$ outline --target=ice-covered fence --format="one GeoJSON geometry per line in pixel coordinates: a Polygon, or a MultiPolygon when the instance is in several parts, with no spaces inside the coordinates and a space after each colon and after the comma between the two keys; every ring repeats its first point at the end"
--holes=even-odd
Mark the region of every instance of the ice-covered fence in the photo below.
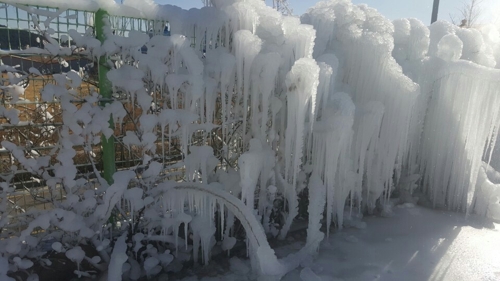
{"type": "MultiPolygon", "coordinates": [[[[24,153],[29,157],[37,157],[48,155],[57,142],[57,129],[61,124],[61,114],[60,105],[57,100],[42,102],[40,91],[48,84],[54,83],[54,75],[72,70],[77,72],[86,68],[87,74],[92,61],[81,56],[69,54],[65,56],[42,55],[35,50],[40,50],[47,42],[43,35],[35,26],[35,22],[32,16],[33,8],[42,11],[38,18],[42,21],[57,10],[44,7],[19,7],[3,3],[0,12],[0,26],[1,40],[0,44],[2,65],[2,87],[1,105],[4,109],[0,118],[0,139],[21,145],[25,148],[24,153]],[[4,66],[17,66],[15,70],[4,66]],[[8,77],[6,70],[10,72],[8,77]],[[17,89],[13,93],[12,88],[17,89]],[[18,110],[18,115],[14,114],[18,110]]],[[[40,209],[52,207],[47,198],[52,196],[60,200],[65,195],[62,189],[51,195],[48,189],[41,183],[41,179],[33,176],[21,167],[4,146],[0,150],[0,174],[5,175],[15,172],[15,177],[13,181],[18,189],[10,195],[9,199],[11,206],[9,215],[11,219],[9,227],[15,227],[19,215],[34,207],[40,209]]],[[[63,43],[68,30],[73,28],[83,30],[90,26],[91,13],[73,10],[66,10],[57,19],[57,26],[53,27],[51,37],[63,43]]],[[[84,83],[79,87],[78,92],[83,94],[91,92],[92,83],[84,83]]],[[[81,154],[79,164],[83,165],[87,162],[81,154]]]]}
{"type": "MultiPolygon", "coordinates": [[[[417,19],[398,19],[392,24],[372,9],[364,5],[356,6],[345,0],[320,2],[301,17],[303,23],[312,24],[318,32],[315,42],[314,57],[321,62],[327,62],[331,67],[330,72],[337,76],[334,88],[348,92],[355,107],[355,116],[351,117],[349,112],[350,101],[331,97],[331,108],[332,120],[354,119],[352,154],[347,157],[339,152],[349,150],[348,145],[341,149],[333,149],[334,145],[341,145],[343,136],[349,136],[349,122],[337,123],[329,129],[338,137],[327,142],[333,154],[328,153],[331,163],[315,156],[312,163],[321,163],[319,171],[329,188],[329,205],[337,206],[337,214],[342,215],[344,198],[350,193],[363,199],[361,204],[373,209],[376,201],[384,195],[386,199],[390,196],[393,184],[397,185],[401,176],[417,179],[419,173],[423,179],[420,183],[424,192],[430,196],[436,206],[471,212],[476,207],[483,208],[474,198],[484,196],[475,189],[481,161],[489,161],[491,146],[496,143],[499,123],[498,115],[499,75],[497,62],[500,55],[500,33],[495,27],[485,27],[480,30],[462,29],[445,22],[437,22],[429,28],[417,19]]],[[[398,186],[401,194],[414,192],[415,186],[398,186]]],[[[320,141],[325,137],[322,131],[315,132],[320,141]]],[[[313,152],[313,155],[324,155],[324,149],[313,152]]],[[[324,84],[320,83],[319,91],[324,90],[324,84]]],[[[323,121],[323,116],[319,113],[319,120],[323,121]]]]}
{"type": "MultiPolygon", "coordinates": [[[[42,98],[46,101],[55,96],[60,99],[63,123],[53,174],[43,171],[49,166],[43,157],[25,157],[23,148],[9,142],[2,143],[21,163],[35,175],[42,175],[51,189],[58,184],[65,188],[67,199],[55,211],[45,212],[41,219],[30,221],[29,226],[21,235],[22,239],[38,226],[48,231],[52,217],[68,216],[82,222],[77,230],[55,220],[56,227],[63,227],[66,232],[84,231],[79,234],[98,241],[103,239],[102,233],[115,231],[108,225],[102,225],[116,211],[125,227],[133,227],[139,236],[145,228],[154,227],[144,239],[153,239],[149,234],[158,233],[177,235],[178,228],[169,226],[171,219],[188,217],[183,213],[188,210],[193,219],[191,223],[195,239],[209,246],[213,226],[206,228],[208,211],[203,210],[205,199],[210,199],[209,192],[202,193],[199,202],[186,211],[183,198],[155,196],[159,183],[165,182],[164,170],[166,161],[157,153],[177,149],[182,153],[181,166],[185,167],[185,182],[201,182],[204,186],[216,180],[225,183],[210,185],[218,188],[234,201],[242,192],[242,199],[246,199],[245,213],[253,219],[253,213],[260,213],[259,218],[270,234],[280,232],[280,237],[285,238],[290,226],[297,214],[297,186],[304,187],[304,178],[301,173],[303,145],[306,134],[306,119],[313,117],[319,68],[312,56],[312,50],[315,32],[311,26],[302,25],[297,18],[286,18],[260,1],[234,3],[222,1],[216,8],[170,14],[173,36],[150,36],[141,32],[130,32],[123,37],[106,26],[106,40],[98,43],[91,32],[84,34],[67,31],[77,46],[92,58],[107,57],[110,68],[107,77],[112,83],[114,93],[118,94],[108,107],[96,104],[100,97],[91,92],[78,108],[68,101],[79,79],[72,71],[57,77],[53,91],[43,91],[42,98]],[[108,136],[119,134],[123,131],[110,129],[108,122],[110,113],[117,125],[125,118],[131,118],[135,130],[127,129],[122,140],[129,150],[136,149],[146,170],[132,169],[115,173],[114,183],[109,186],[94,169],[93,174],[101,186],[96,189],[90,185],[88,179],[75,177],[73,144],[97,145],[101,134],[108,136]],[[289,208],[285,224],[280,231],[271,220],[274,198],[278,192],[286,195],[289,208]],[[180,137],[180,147],[165,146],[174,137],[180,137]],[[227,164],[228,169],[219,169],[219,173],[213,173],[219,161],[227,164]],[[193,31],[198,34],[194,42],[183,36],[193,31]],[[241,177],[236,181],[224,181],[237,172],[241,177]],[[257,190],[259,209],[255,208],[253,197],[257,190]],[[183,203],[166,207],[165,200],[183,203]],[[119,101],[121,95],[134,106],[119,101]],[[236,172],[234,165],[239,156],[239,168],[236,172]],[[158,140],[164,145],[160,148],[156,145],[158,140]],[[195,138],[196,132],[204,137],[195,138]],[[144,45],[146,50],[139,50],[144,45]]],[[[117,264],[115,252],[123,250],[120,237],[111,257],[110,264],[117,264]]],[[[226,235],[231,235],[235,217],[226,221],[226,235]]],[[[62,52],[70,47],[55,49],[55,43],[42,51],[62,52]]],[[[169,8],[156,10],[156,16],[162,18],[162,12],[169,14],[169,8]]],[[[317,232],[310,241],[318,241],[323,237],[317,232]]],[[[235,237],[225,237],[234,245],[235,237]]],[[[198,247],[193,247],[193,254],[198,254],[198,247]]],[[[295,258],[292,263],[296,267],[299,262],[295,258]]],[[[110,270],[110,275],[122,273],[110,270]]],[[[10,246],[17,242],[12,238],[10,246]]],[[[308,125],[315,124],[311,118],[308,125]]],[[[212,215],[217,210],[209,209],[212,215]]]]}
{"type": "MultiPolygon", "coordinates": [[[[500,73],[497,62],[500,54],[499,44],[500,40],[499,31],[494,27],[486,26],[479,30],[473,29],[463,29],[444,21],[438,21],[428,28],[416,19],[395,20],[395,48],[392,54],[403,67],[405,73],[421,86],[421,94],[414,109],[411,133],[414,145],[411,149],[409,163],[410,170],[419,172],[423,177],[421,184],[424,192],[432,199],[434,206],[445,207],[450,209],[471,212],[488,209],[484,202],[497,198],[491,193],[487,197],[480,188],[476,189],[484,180],[477,181],[481,174],[480,167],[490,161],[497,138],[500,121],[499,117],[500,73]]],[[[477,211],[484,216],[485,211],[477,211]]]]}
{"type": "Polygon", "coordinates": [[[478,195],[475,190],[478,175],[483,159],[488,159],[485,154],[490,145],[494,145],[498,134],[500,101],[500,71],[460,61],[447,63],[439,67],[436,63],[436,79],[430,88],[432,92],[424,127],[422,138],[422,158],[421,163],[422,171],[425,176],[423,184],[424,189],[431,197],[435,206],[445,206],[451,209],[472,212],[474,207],[474,200],[478,195]]]}
{"type": "MultiPolygon", "coordinates": [[[[40,157],[48,155],[55,149],[59,138],[58,131],[62,124],[61,100],[56,98],[49,100],[43,98],[44,90],[48,91],[60,74],[70,72],[76,73],[82,78],[82,82],[73,92],[71,103],[78,107],[82,105],[82,98],[100,89],[97,73],[97,60],[83,53],[81,48],[77,48],[72,32],[93,34],[95,25],[95,10],[93,5],[85,5],[77,1],[70,8],[53,1],[37,2],[3,1],[0,11],[0,54],[2,62],[2,91],[0,98],[2,109],[0,115],[0,139],[22,146],[27,157],[40,157]],[[62,53],[58,51],[59,47],[67,49],[62,53]],[[38,4],[36,6],[22,4],[38,4]]],[[[16,210],[23,212],[33,206],[44,207],[48,193],[42,179],[33,176],[20,166],[5,147],[0,147],[0,173],[5,176],[13,170],[12,166],[16,166],[16,175],[13,181],[19,189],[10,198],[16,210]]],[[[116,36],[128,36],[129,32],[138,31],[150,36],[168,33],[168,23],[164,20],[157,20],[146,17],[138,18],[141,14],[120,12],[109,15],[110,27],[116,36]]],[[[136,164],[139,157],[126,150],[121,143],[120,133],[132,126],[132,120],[138,116],[135,111],[131,110],[130,119],[117,129],[117,148],[115,161],[119,167],[128,167],[136,164]]],[[[81,146],[75,146],[76,152],[74,162],[83,176],[92,168],[88,157],[93,157],[96,163],[100,163],[101,149],[96,145],[88,152],[81,146]]],[[[131,101],[125,99],[120,93],[116,92],[113,99],[121,100],[129,109],[134,107],[131,101]]],[[[161,154],[164,159],[176,158],[179,153],[174,152],[161,154]]],[[[155,104],[160,102],[155,95],[155,104]]],[[[62,190],[58,198],[63,196],[62,190]]],[[[175,137],[172,143],[176,143],[175,137]]]]}

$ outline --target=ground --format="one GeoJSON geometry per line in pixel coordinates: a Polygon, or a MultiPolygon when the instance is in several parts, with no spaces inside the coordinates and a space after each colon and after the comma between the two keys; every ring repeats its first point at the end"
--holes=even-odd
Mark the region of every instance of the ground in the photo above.
{"type": "MultiPolygon", "coordinates": [[[[382,281],[455,281],[459,280],[476,281],[493,281],[500,280],[500,225],[474,216],[466,218],[464,214],[428,209],[423,207],[406,205],[394,208],[394,215],[390,217],[365,217],[366,228],[348,228],[333,233],[322,243],[318,256],[300,268],[293,271],[284,277],[282,281],[337,281],[341,280],[358,281],[378,280],[382,281]]],[[[182,279],[191,281],[198,280],[206,281],[227,280],[250,280],[248,273],[248,261],[232,260],[230,272],[223,276],[199,278],[194,277],[182,279]]],[[[303,243],[294,241],[290,245],[276,249],[277,254],[281,256],[298,250],[303,243]]]]}
{"type": "MultiPolygon", "coordinates": [[[[367,225],[366,229],[347,229],[336,233],[323,243],[318,257],[311,265],[311,269],[319,275],[325,275],[324,280],[373,280],[433,280],[479,280],[500,280],[500,225],[489,222],[473,217],[466,219],[463,214],[427,209],[419,206],[412,208],[395,208],[395,215],[389,218],[375,217],[368,217],[364,219],[367,225]]],[[[287,275],[284,280],[300,280],[299,269],[287,275]]]]}

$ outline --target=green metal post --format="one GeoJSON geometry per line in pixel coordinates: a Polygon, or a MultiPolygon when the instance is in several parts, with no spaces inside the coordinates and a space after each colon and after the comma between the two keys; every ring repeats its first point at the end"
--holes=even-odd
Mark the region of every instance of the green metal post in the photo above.
{"type": "MultiPolygon", "coordinates": [[[[103,134],[101,138],[102,148],[103,177],[109,184],[113,184],[113,175],[116,170],[115,161],[115,150],[114,135],[107,139],[103,134]]],[[[102,107],[111,102],[112,94],[112,89],[111,84],[107,77],[107,74],[109,70],[105,56],[100,57],[98,67],[99,87],[102,100],[100,104],[102,107]]],[[[96,38],[102,42],[104,42],[105,38],[104,30],[105,20],[108,20],[108,13],[100,8],[95,15],[95,26],[96,38]]],[[[110,116],[109,125],[110,123],[110,128],[114,129],[114,125],[112,116],[110,116]]]]}

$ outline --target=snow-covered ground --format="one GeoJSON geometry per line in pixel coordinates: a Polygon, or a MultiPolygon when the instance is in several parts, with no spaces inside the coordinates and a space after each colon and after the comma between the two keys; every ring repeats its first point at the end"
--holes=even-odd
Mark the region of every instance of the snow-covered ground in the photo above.
{"type": "MultiPolygon", "coordinates": [[[[461,214],[427,209],[420,207],[413,208],[396,208],[394,217],[389,218],[375,217],[369,217],[364,220],[367,224],[367,229],[346,229],[331,236],[320,249],[319,257],[310,265],[313,272],[326,277],[320,280],[371,280],[434,280],[500,280],[500,224],[480,222],[475,218],[467,219],[461,214]]],[[[284,280],[299,280],[299,271],[293,271],[284,280]]]]}
{"type": "MultiPolygon", "coordinates": [[[[366,228],[348,228],[333,233],[321,245],[319,255],[314,260],[291,272],[282,279],[286,281],[302,280],[307,281],[336,281],[340,280],[359,281],[373,280],[416,281],[456,281],[461,280],[476,281],[492,281],[500,280],[500,224],[491,223],[475,217],[466,218],[463,214],[417,207],[395,207],[393,217],[367,217],[362,220],[366,223],[366,228]]],[[[196,277],[185,278],[183,281],[251,280],[248,274],[250,268],[243,261],[232,258],[232,272],[224,276],[197,279],[196,277]]],[[[276,251],[279,256],[295,251],[302,246],[298,241],[276,251]]]]}

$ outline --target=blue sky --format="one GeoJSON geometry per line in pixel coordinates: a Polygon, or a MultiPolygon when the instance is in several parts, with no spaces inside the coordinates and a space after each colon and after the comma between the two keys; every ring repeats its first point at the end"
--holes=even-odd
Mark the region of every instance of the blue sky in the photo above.
{"type": "MultiPolygon", "coordinates": [[[[427,24],[431,23],[430,22],[433,0],[352,0],[353,3],[358,4],[365,3],[378,10],[385,16],[392,20],[399,18],[407,18],[412,17],[417,18],[427,24]]],[[[450,20],[450,14],[459,14],[458,8],[462,7],[464,1],[458,0],[440,0],[439,19],[450,20]]],[[[500,0],[484,0],[483,8],[484,12],[482,18],[483,22],[496,20],[500,14],[500,0]]],[[[154,0],[160,4],[172,4],[187,9],[195,7],[196,8],[202,7],[202,0],[154,0]]],[[[302,14],[310,7],[314,5],[319,0],[288,0],[291,7],[295,14],[302,14]]]]}

